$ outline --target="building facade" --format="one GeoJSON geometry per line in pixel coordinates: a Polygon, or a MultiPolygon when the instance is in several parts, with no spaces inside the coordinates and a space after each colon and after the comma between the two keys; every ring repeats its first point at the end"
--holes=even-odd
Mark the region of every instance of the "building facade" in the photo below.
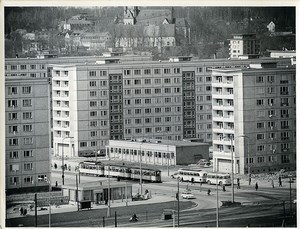
{"type": "Polygon", "coordinates": [[[229,56],[231,59],[246,58],[257,58],[260,54],[261,44],[260,40],[256,38],[256,34],[236,34],[230,39],[229,40],[229,44],[230,48],[229,49],[229,56]]]}
{"type": "Polygon", "coordinates": [[[12,77],[6,77],[5,82],[5,118],[6,148],[5,153],[6,159],[5,163],[6,167],[6,188],[8,193],[18,192],[23,191],[47,189],[48,185],[44,180],[45,177],[50,177],[50,122],[50,93],[48,79],[44,78],[12,77]]]}
{"type": "Polygon", "coordinates": [[[172,166],[173,165],[186,165],[196,163],[201,159],[209,159],[209,143],[202,143],[186,141],[157,140],[154,139],[136,139],[132,140],[110,140],[108,145],[106,147],[106,156],[112,160],[116,160],[147,164],[150,165],[172,166]]]}
{"type": "MultiPolygon", "coordinates": [[[[55,154],[73,156],[81,156],[91,154],[99,151],[105,154],[105,145],[111,140],[133,139],[137,138],[179,140],[190,138],[197,138],[204,142],[212,143],[212,113],[211,68],[247,68],[251,62],[256,64],[257,60],[226,60],[222,59],[210,60],[190,60],[190,58],[181,58],[177,62],[163,61],[159,62],[155,61],[111,62],[105,62],[69,65],[53,65],[52,77],[54,150],[55,154]]],[[[284,66],[290,64],[290,60],[277,59],[277,62],[284,66]]],[[[270,60],[259,60],[265,62],[270,60]]]]}
{"type": "Polygon", "coordinates": [[[250,69],[222,70],[214,69],[212,73],[212,101],[213,149],[214,171],[231,172],[231,163],[234,162],[234,172],[244,174],[249,173],[273,172],[281,169],[290,170],[295,170],[296,166],[296,109],[295,68],[291,67],[279,68],[273,63],[265,63],[250,69]]]}

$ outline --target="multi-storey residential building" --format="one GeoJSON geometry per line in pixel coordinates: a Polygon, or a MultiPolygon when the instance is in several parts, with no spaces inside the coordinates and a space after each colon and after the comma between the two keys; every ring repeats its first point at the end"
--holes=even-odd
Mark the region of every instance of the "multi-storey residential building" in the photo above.
{"type": "Polygon", "coordinates": [[[50,114],[49,110],[50,106],[50,92],[47,78],[14,77],[10,76],[5,79],[5,116],[6,148],[5,152],[6,158],[6,189],[8,193],[26,190],[36,190],[47,189],[48,185],[44,180],[45,176],[49,177],[50,169],[50,150],[50,114]]]}
{"type": "Polygon", "coordinates": [[[295,67],[283,67],[285,68],[276,67],[276,63],[256,65],[247,69],[214,69],[212,72],[212,103],[213,149],[214,171],[231,172],[232,163],[234,163],[234,171],[241,174],[279,171],[281,169],[290,170],[294,170],[296,166],[296,110],[295,67]]]}
{"type": "MultiPolygon", "coordinates": [[[[69,156],[78,156],[90,154],[99,150],[105,153],[105,146],[110,138],[114,140],[141,138],[161,138],[169,140],[180,140],[188,138],[198,138],[205,142],[212,142],[211,68],[247,68],[250,63],[257,63],[257,60],[237,60],[233,61],[221,59],[211,60],[191,60],[191,58],[180,57],[170,59],[170,61],[143,61],[123,62],[119,59],[94,63],[67,65],[53,65],[52,83],[53,87],[53,119],[54,141],[54,152],[59,155],[63,153],[69,156]]],[[[278,63],[285,66],[290,64],[290,60],[276,59],[278,63]]],[[[259,61],[266,63],[269,59],[259,61]]]]}
{"type": "Polygon", "coordinates": [[[259,57],[260,53],[260,49],[261,45],[260,40],[256,38],[256,34],[235,34],[234,33],[233,38],[229,39],[229,46],[230,46],[229,50],[229,54],[230,58],[234,59],[241,58],[255,58],[259,57]]]}

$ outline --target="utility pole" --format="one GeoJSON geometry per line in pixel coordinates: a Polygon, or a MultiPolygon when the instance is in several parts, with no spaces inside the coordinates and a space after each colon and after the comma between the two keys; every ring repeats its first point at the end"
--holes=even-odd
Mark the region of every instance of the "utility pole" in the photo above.
{"type": "Polygon", "coordinates": [[[180,226],[180,222],[179,224],[180,220],[180,206],[178,205],[180,205],[179,201],[180,197],[179,190],[179,181],[177,178],[178,187],[177,194],[178,192],[177,198],[178,196],[177,201],[177,209],[178,217],[177,215],[178,219],[177,218],[178,224],[177,222],[178,229],[180,226]]]}
{"type": "Polygon", "coordinates": [[[216,175],[216,227],[219,227],[219,202],[218,187],[218,170],[217,168],[216,175]]]}
{"type": "Polygon", "coordinates": [[[37,220],[37,193],[35,193],[35,199],[34,197],[35,207],[35,227],[39,226],[38,225],[37,220]]]}
{"type": "Polygon", "coordinates": [[[77,211],[79,211],[79,199],[78,194],[79,196],[78,185],[78,177],[76,174],[76,197],[77,207],[77,211]]]}
{"type": "Polygon", "coordinates": [[[290,177],[289,180],[289,187],[290,201],[290,215],[292,215],[292,194],[291,185],[292,181],[290,177]]]}
{"type": "Polygon", "coordinates": [[[117,215],[115,210],[115,227],[117,227],[117,215]]]}

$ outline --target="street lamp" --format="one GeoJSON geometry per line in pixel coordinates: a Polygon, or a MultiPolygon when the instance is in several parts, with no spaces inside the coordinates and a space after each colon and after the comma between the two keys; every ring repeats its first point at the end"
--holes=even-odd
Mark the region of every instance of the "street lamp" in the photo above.
{"type": "Polygon", "coordinates": [[[232,203],[234,203],[234,168],[233,153],[233,135],[230,135],[231,145],[231,171],[232,169],[231,173],[232,179],[232,185],[231,183],[232,187],[232,203]]]}
{"type": "Polygon", "coordinates": [[[62,185],[64,185],[64,176],[65,178],[64,173],[65,168],[64,163],[64,140],[69,138],[70,139],[74,137],[71,137],[67,136],[69,137],[64,137],[62,140],[62,185]]]}
{"type": "Polygon", "coordinates": [[[141,147],[143,143],[141,143],[140,146],[140,182],[141,196],[142,194],[142,151],[141,147]]]}
{"type": "Polygon", "coordinates": [[[108,199],[107,206],[108,206],[107,213],[107,217],[110,217],[111,213],[110,208],[110,168],[111,170],[110,165],[110,152],[108,152],[108,199]]]}

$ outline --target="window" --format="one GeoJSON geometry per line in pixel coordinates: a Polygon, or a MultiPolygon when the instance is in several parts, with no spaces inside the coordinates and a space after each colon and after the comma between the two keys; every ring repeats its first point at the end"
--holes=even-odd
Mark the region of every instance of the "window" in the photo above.
{"type": "Polygon", "coordinates": [[[31,176],[28,176],[24,177],[24,183],[33,183],[33,177],[31,176]]]}
{"type": "Polygon", "coordinates": [[[17,133],[18,131],[18,126],[16,125],[12,126],[9,126],[9,133],[17,133]]]}
{"type": "Polygon", "coordinates": [[[8,107],[14,108],[17,107],[17,100],[8,100],[8,107]]]}
{"type": "Polygon", "coordinates": [[[26,137],[28,138],[24,138],[24,145],[29,145],[33,144],[33,138],[31,137],[26,137]]]}
{"type": "Polygon", "coordinates": [[[280,87],[280,95],[288,95],[289,93],[289,88],[285,86],[286,87],[280,87]]]}
{"type": "Polygon", "coordinates": [[[257,147],[257,151],[259,151],[260,152],[265,150],[265,146],[263,145],[258,145],[257,147]]]}
{"type": "MultiPolygon", "coordinates": [[[[17,113],[9,113],[8,115],[8,119],[11,120],[17,120],[17,113]]],[[[31,112],[30,111],[30,113],[31,113],[31,112]]]]}
{"type": "Polygon", "coordinates": [[[281,98],[281,106],[289,106],[289,98],[281,98]]]}
{"type": "Polygon", "coordinates": [[[164,92],[167,93],[171,93],[171,88],[165,88],[164,92]]]}
{"type": "Polygon", "coordinates": [[[141,99],[135,99],[135,104],[141,104],[141,99]]]}
{"type": "Polygon", "coordinates": [[[17,70],[17,65],[11,65],[11,70],[17,70]]]}
{"type": "Polygon", "coordinates": [[[23,125],[23,132],[32,132],[32,125],[23,125]]]}
{"type": "Polygon", "coordinates": [[[257,76],[256,79],[256,83],[263,83],[264,81],[264,77],[262,76],[257,76]]]}
{"type": "Polygon", "coordinates": [[[206,77],[206,82],[211,82],[211,77],[206,77]]]}
{"type": "Polygon", "coordinates": [[[260,133],[258,134],[257,135],[257,140],[261,140],[265,139],[265,135],[261,133],[260,133]]]}
{"type": "Polygon", "coordinates": [[[199,73],[203,71],[203,68],[201,67],[197,67],[197,72],[199,73]]]}
{"type": "Polygon", "coordinates": [[[171,103],[172,99],[170,97],[166,97],[165,99],[165,103],[171,103]]]}
{"type": "Polygon", "coordinates": [[[156,123],[160,123],[161,121],[161,117],[156,117],[155,120],[156,123]]]}
{"type": "Polygon", "coordinates": [[[142,133],[142,129],[138,128],[136,128],[135,131],[136,134],[138,134],[142,133]]]}
{"type": "Polygon", "coordinates": [[[97,115],[97,111],[91,111],[90,114],[91,117],[96,117],[97,115]]]}
{"type": "Polygon", "coordinates": [[[161,108],[155,108],[155,113],[161,113],[161,108]]]}
{"type": "Polygon", "coordinates": [[[268,76],[267,79],[269,83],[275,82],[274,81],[274,76],[268,76]]]}
{"type": "Polygon", "coordinates": [[[135,79],[134,82],[135,85],[141,85],[141,80],[139,79],[135,79]]]}
{"type": "Polygon", "coordinates": [[[172,107],[165,107],[165,111],[166,113],[170,113],[172,109],[170,108],[172,107]]]}
{"type": "Polygon", "coordinates": [[[9,140],[9,145],[11,146],[15,146],[19,144],[18,139],[14,138],[10,139],[9,140]]]}
{"type": "Polygon", "coordinates": [[[135,114],[141,114],[142,112],[141,111],[143,110],[139,109],[135,109],[135,114]]]}
{"type": "Polygon", "coordinates": [[[260,129],[264,128],[265,127],[265,123],[264,122],[261,122],[257,123],[257,128],[260,129]]]}
{"type": "Polygon", "coordinates": [[[31,150],[25,150],[23,153],[23,154],[25,158],[29,157],[33,157],[33,151],[31,150]]]}
{"type": "Polygon", "coordinates": [[[24,86],[26,87],[22,87],[22,93],[25,94],[31,94],[31,86],[24,86]]]}
{"type": "Polygon", "coordinates": [[[28,65],[21,65],[20,68],[22,70],[26,70],[27,66],[28,65]]]}
{"type": "Polygon", "coordinates": [[[164,81],[165,84],[167,84],[171,83],[171,79],[169,78],[165,78],[164,81]]]}
{"type": "Polygon", "coordinates": [[[91,77],[95,77],[96,75],[96,71],[89,71],[89,76],[91,77]]]}
{"type": "Polygon", "coordinates": [[[96,107],[97,105],[97,101],[90,101],[90,107],[96,107]]]}
{"type": "Polygon", "coordinates": [[[93,147],[97,146],[97,141],[91,141],[91,147],[93,147]]]}
{"type": "Polygon", "coordinates": [[[17,94],[17,87],[8,87],[8,94],[11,95],[17,94]]]}
{"type": "Polygon", "coordinates": [[[257,158],[259,164],[260,163],[264,163],[265,161],[265,157],[261,156],[260,156],[257,158]]]}
{"type": "Polygon", "coordinates": [[[12,151],[14,152],[9,152],[9,158],[12,159],[18,159],[19,157],[19,152],[17,151],[12,151]]]}
{"type": "Polygon", "coordinates": [[[154,80],[155,84],[161,84],[161,79],[156,79],[154,80]]]}
{"type": "Polygon", "coordinates": [[[33,167],[32,163],[25,163],[24,166],[24,170],[26,171],[34,169],[33,168],[33,167]]]}
{"type": "Polygon", "coordinates": [[[161,69],[154,69],[154,74],[161,74],[161,69]]]}
{"type": "Polygon", "coordinates": [[[134,71],[134,75],[141,75],[141,70],[139,69],[135,69],[134,71]]]}
{"type": "Polygon", "coordinates": [[[165,68],[164,70],[164,74],[170,74],[171,72],[169,68],[165,68]]]}
{"type": "Polygon", "coordinates": [[[131,74],[131,70],[124,70],[124,75],[130,75],[131,74]]]}
{"type": "Polygon", "coordinates": [[[258,99],[257,102],[258,107],[259,106],[263,106],[264,104],[264,100],[262,99],[258,99]]]}
{"type": "Polygon", "coordinates": [[[180,68],[174,68],[174,72],[175,74],[179,74],[180,72],[180,68]]]}
{"type": "Polygon", "coordinates": [[[145,94],[151,94],[151,89],[145,89],[145,94]]]}
{"type": "Polygon", "coordinates": [[[102,87],[106,87],[107,85],[107,81],[103,80],[100,81],[100,86],[102,87]]]}
{"type": "Polygon", "coordinates": [[[145,100],[145,104],[151,104],[151,99],[150,98],[146,98],[145,100]]]}
{"type": "Polygon", "coordinates": [[[211,86],[206,86],[206,91],[211,91],[211,86]]]}
{"type": "Polygon", "coordinates": [[[145,114],[150,114],[152,109],[150,108],[145,108],[145,114]]]}
{"type": "Polygon", "coordinates": [[[135,89],[135,94],[141,94],[141,89],[135,89]]]}
{"type": "Polygon", "coordinates": [[[165,122],[171,122],[171,117],[165,117],[165,122]]]}
{"type": "Polygon", "coordinates": [[[135,124],[141,124],[142,123],[141,119],[135,119],[135,124]]]}
{"type": "Polygon", "coordinates": [[[107,71],[105,70],[101,71],[100,72],[100,76],[107,76],[107,71]]]}
{"type": "Polygon", "coordinates": [[[290,155],[281,155],[281,162],[284,163],[289,163],[290,161],[290,155]]]}
{"type": "Polygon", "coordinates": [[[91,121],[90,124],[91,127],[96,127],[97,125],[97,121],[91,121]]]}
{"type": "Polygon", "coordinates": [[[151,74],[151,69],[144,69],[144,74],[147,75],[151,74]]]}
{"type": "Polygon", "coordinates": [[[151,84],[151,79],[144,79],[144,83],[147,84],[151,84]]]}
{"type": "Polygon", "coordinates": [[[87,142],[80,142],[80,147],[87,147],[87,142]]]}
{"type": "Polygon", "coordinates": [[[97,91],[90,91],[90,97],[96,97],[97,95],[97,91]]]}
{"type": "Polygon", "coordinates": [[[286,121],[281,121],[281,129],[289,129],[289,121],[285,120],[286,121]]]}
{"type": "Polygon", "coordinates": [[[155,94],[160,94],[161,92],[161,88],[155,88],[155,94]]]}
{"type": "Polygon", "coordinates": [[[151,123],[152,121],[152,119],[150,118],[145,118],[145,123],[151,123]]]}
{"type": "Polygon", "coordinates": [[[90,81],[90,87],[96,87],[97,86],[97,82],[95,81],[90,81]]]}
{"type": "Polygon", "coordinates": [[[32,70],[36,69],[36,65],[30,65],[30,69],[32,70]]]}

